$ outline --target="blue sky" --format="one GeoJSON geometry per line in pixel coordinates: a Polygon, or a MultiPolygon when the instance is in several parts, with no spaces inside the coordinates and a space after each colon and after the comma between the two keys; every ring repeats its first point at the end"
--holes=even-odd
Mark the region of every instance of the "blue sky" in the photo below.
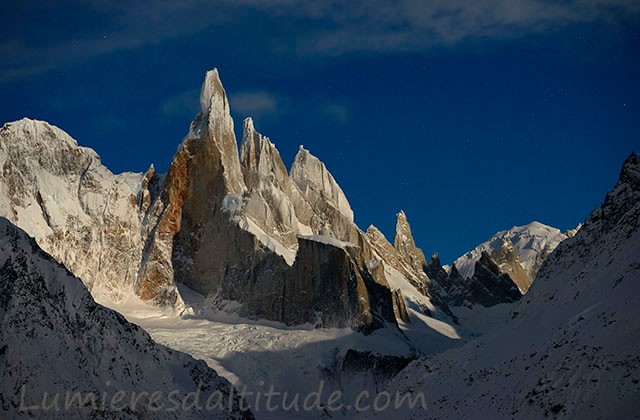
{"type": "Polygon", "coordinates": [[[0,121],[11,121],[25,116],[49,121],[67,131],[83,145],[95,148],[112,171],[144,171],[151,162],[165,171],[198,108],[198,91],[206,70],[218,66],[238,129],[244,116],[253,116],[258,130],[272,139],[289,166],[300,143],[323,160],[346,192],[362,229],[374,223],[392,240],[396,214],[401,208],[408,214],[418,245],[428,254],[437,250],[446,263],[502,229],[536,220],[565,229],[575,226],[597,206],[616,180],[623,159],[640,145],[640,2],[627,0],[580,0],[557,2],[544,0],[390,1],[312,2],[291,0],[183,1],[127,2],[100,0],[91,1],[1,1],[0,30],[0,121]]]}

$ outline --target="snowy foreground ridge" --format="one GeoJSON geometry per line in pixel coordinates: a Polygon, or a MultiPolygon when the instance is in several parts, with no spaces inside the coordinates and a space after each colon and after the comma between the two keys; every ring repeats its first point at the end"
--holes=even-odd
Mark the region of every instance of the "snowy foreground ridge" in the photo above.
{"type": "Polygon", "coordinates": [[[38,248],[35,241],[5,219],[0,217],[0,354],[0,413],[2,418],[94,418],[99,412],[101,418],[181,419],[185,418],[252,419],[251,413],[241,411],[238,398],[230,383],[219,376],[203,362],[155,343],[142,328],[128,322],[119,314],[95,303],[84,285],[67,270],[38,248]],[[205,393],[219,395],[227,404],[223,410],[170,410],[183,404],[184,399],[199,388],[205,393]],[[69,398],[76,393],[83,400],[92,395],[99,396],[95,404],[82,404],[69,398]],[[128,401],[116,400],[116,392],[122,392],[128,401]],[[130,399],[134,392],[141,395],[132,405],[130,399]],[[158,392],[159,398],[151,400],[150,393],[158,392]]]}
{"type": "MultiPolygon", "coordinates": [[[[289,171],[272,141],[256,131],[252,119],[245,119],[239,148],[227,99],[217,69],[207,72],[200,94],[201,109],[176,152],[167,175],[155,172],[112,174],[93,150],[82,147],[65,132],[45,122],[27,119],[5,124],[0,130],[0,329],[0,418],[18,416],[25,383],[34,403],[45,392],[163,391],[159,401],[169,406],[171,389],[184,396],[199,386],[228,397],[228,411],[191,410],[185,415],[144,407],[126,412],[88,407],[49,418],[209,418],[339,418],[392,416],[396,418],[533,418],[549,416],[576,418],[628,417],[639,392],[637,311],[633,303],[638,295],[640,165],[634,153],[624,163],[619,182],[600,207],[578,228],[565,233],[537,222],[503,231],[443,268],[436,252],[429,260],[416,245],[406,213],[398,212],[395,238],[390,242],[374,225],[363,231],[357,226],[346,195],[323,163],[301,146],[289,171]],[[267,410],[263,396],[271,390],[278,393],[278,409],[267,410]],[[237,391],[243,391],[252,412],[242,411],[237,391]],[[282,396],[300,397],[299,404],[284,408],[282,396]],[[404,396],[426,404],[395,406],[404,396]],[[317,403],[304,410],[303,399],[317,394],[317,403]]],[[[35,408],[32,417],[47,417],[35,408]]]]}

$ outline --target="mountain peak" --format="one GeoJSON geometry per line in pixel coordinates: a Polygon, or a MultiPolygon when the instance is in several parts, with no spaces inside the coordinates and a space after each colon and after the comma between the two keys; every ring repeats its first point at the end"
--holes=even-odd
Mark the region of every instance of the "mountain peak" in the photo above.
{"type": "Polygon", "coordinates": [[[226,95],[217,68],[215,68],[206,72],[204,81],[201,88],[200,99],[202,113],[207,114],[211,106],[211,101],[214,96],[221,94],[224,98],[226,103],[226,95]]]}
{"type": "Polygon", "coordinates": [[[402,209],[396,215],[396,230],[395,234],[394,243],[397,248],[402,245],[402,242],[406,242],[409,246],[415,246],[414,240],[412,236],[411,229],[406,215],[402,209]]]}
{"type": "Polygon", "coordinates": [[[293,181],[303,193],[308,190],[314,191],[329,201],[331,205],[350,221],[354,221],[354,215],[346,196],[332,175],[327,169],[324,163],[302,146],[300,146],[293,163],[290,176],[293,181]]]}
{"type": "Polygon", "coordinates": [[[640,190],[640,159],[637,153],[632,152],[628,158],[624,161],[619,179],[619,183],[624,183],[628,184],[635,190],[640,190]]]}
{"type": "Polygon", "coordinates": [[[535,221],[535,220],[521,227],[524,228],[532,229],[541,228],[548,227],[548,226],[538,221],[535,221]]]}
{"type": "Polygon", "coordinates": [[[406,214],[402,210],[397,213],[396,230],[394,241],[394,246],[399,253],[408,261],[409,261],[414,268],[421,269],[426,265],[426,259],[421,249],[417,248],[410,227],[406,214]]]}
{"type": "Polygon", "coordinates": [[[255,131],[254,122],[252,118],[252,117],[246,117],[243,122],[243,131],[255,131]]]}
{"type": "Polygon", "coordinates": [[[618,223],[620,219],[624,218],[627,211],[635,205],[640,198],[640,159],[634,151],[624,162],[621,169],[619,178],[613,190],[606,195],[604,203],[595,211],[590,215],[581,231],[589,226],[592,230],[594,226],[600,225],[598,228],[605,230],[610,229],[618,223]]]}
{"type": "MultiPolygon", "coordinates": [[[[5,123],[0,129],[12,134],[23,142],[32,142],[43,143],[49,140],[54,141],[61,141],[76,149],[78,146],[76,140],[63,130],[45,121],[24,117],[23,119],[5,123]]],[[[92,154],[96,154],[90,148],[80,148],[87,151],[91,150],[92,154]]]]}
{"type": "Polygon", "coordinates": [[[262,135],[256,131],[252,118],[248,117],[243,121],[243,133],[240,151],[240,162],[247,186],[255,188],[264,181],[269,180],[275,181],[282,189],[288,178],[288,173],[279,153],[275,146],[268,137],[262,135]]]}
{"type": "Polygon", "coordinates": [[[230,149],[225,151],[229,156],[235,152],[237,156],[237,145],[235,139],[233,118],[232,120],[227,95],[216,68],[207,72],[201,88],[200,101],[203,119],[197,119],[194,121],[197,133],[201,133],[203,128],[202,124],[207,124],[209,133],[219,142],[226,143],[221,147],[230,149]]]}
{"type": "Polygon", "coordinates": [[[569,237],[556,228],[537,221],[533,221],[523,226],[514,226],[510,229],[497,232],[493,237],[477,246],[472,250],[455,260],[456,266],[463,278],[470,278],[474,275],[476,261],[480,259],[482,251],[486,251],[491,257],[497,252],[504,253],[510,249],[502,249],[507,241],[507,248],[512,248],[517,256],[518,264],[514,262],[516,270],[525,269],[527,280],[524,284],[525,290],[533,279],[544,260],[555,248],[562,241],[569,237]]]}

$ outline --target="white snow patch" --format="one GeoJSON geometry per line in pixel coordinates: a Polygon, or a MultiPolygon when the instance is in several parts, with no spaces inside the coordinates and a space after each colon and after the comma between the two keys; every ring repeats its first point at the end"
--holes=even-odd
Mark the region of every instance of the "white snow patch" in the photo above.
{"type": "Polygon", "coordinates": [[[242,216],[239,224],[241,228],[251,233],[266,247],[277,254],[283,257],[286,262],[289,266],[292,266],[296,258],[297,250],[288,248],[274,238],[265,233],[253,220],[246,216],[242,216]]]}
{"type": "Polygon", "coordinates": [[[358,247],[355,244],[348,242],[341,241],[332,237],[324,235],[298,235],[299,238],[307,240],[321,243],[335,247],[345,249],[348,247],[358,247]]]}

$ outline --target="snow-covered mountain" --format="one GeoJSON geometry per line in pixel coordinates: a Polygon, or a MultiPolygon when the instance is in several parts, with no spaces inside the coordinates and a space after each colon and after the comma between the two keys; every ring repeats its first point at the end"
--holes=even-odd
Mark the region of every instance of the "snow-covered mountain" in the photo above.
{"type": "Polygon", "coordinates": [[[0,131],[0,216],[5,217],[37,239],[38,244],[82,280],[95,296],[105,295],[116,302],[132,292],[136,280],[142,249],[142,242],[137,197],[143,174],[112,174],[101,162],[95,151],[80,146],[65,132],[45,122],[26,119],[5,124],[0,131]]]}
{"type": "Polygon", "coordinates": [[[446,304],[452,307],[463,307],[472,308],[477,305],[488,307],[519,300],[529,289],[539,268],[550,253],[564,240],[575,235],[581,226],[564,233],[557,229],[537,222],[533,222],[527,225],[499,232],[487,241],[455,260],[451,266],[443,267],[437,253],[433,254],[431,260],[425,264],[425,271],[433,282],[438,284],[446,293],[443,299],[446,304]]]}
{"type": "Polygon", "coordinates": [[[575,236],[562,242],[542,265],[530,290],[513,312],[513,319],[502,328],[456,349],[414,362],[399,374],[390,387],[391,392],[408,390],[424,392],[429,408],[425,411],[407,411],[395,413],[394,418],[428,419],[443,418],[476,419],[561,417],[566,418],[637,418],[637,402],[640,397],[640,323],[638,319],[637,302],[640,294],[640,158],[633,153],[624,163],[618,183],[606,197],[603,204],[590,215],[575,236]]]}
{"type": "Polygon", "coordinates": [[[507,273],[516,284],[522,293],[526,292],[531,285],[539,269],[546,258],[562,241],[575,234],[576,230],[563,233],[558,229],[535,221],[523,226],[515,226],[508,230],[498,232],[492,237],[457,259],[453,263],[461,276],[466,279],[473,277],[476,265],[483,253],[487,253],[498,265],[503,273],[507,273]]]}
{"type": "Polygon", "coordinates": [[[240,411],[239,401],[229,382],[219,376],[203,362],[155,343],[143,329],[126,321],[120,314],[96,304],[83,284],[66,269],[41,250],[32,238],[4,218],[0,220],[0,418],[84,419],[89,418],[118,419],[214,419],[251,419],[252,413],[240,411]],[[220,395],[226,406],[222,409],[202,410],[190,409],[190,404],[182,405],[188,395],[200,388],[202,395],[201,406],[213,394],[220,395]],[[70,399],[75,392],[87,404],[70,399]],[[141,395],[136,404],[130,403],[132,395],[141,395]],[[88,403],[91,394],[95,397],[96,404],[88,403]],[[117,392],[126,397],[116,401],[117,392]],[[158,392],[159,398],[151,398],[153,392],[158,392]]]}

